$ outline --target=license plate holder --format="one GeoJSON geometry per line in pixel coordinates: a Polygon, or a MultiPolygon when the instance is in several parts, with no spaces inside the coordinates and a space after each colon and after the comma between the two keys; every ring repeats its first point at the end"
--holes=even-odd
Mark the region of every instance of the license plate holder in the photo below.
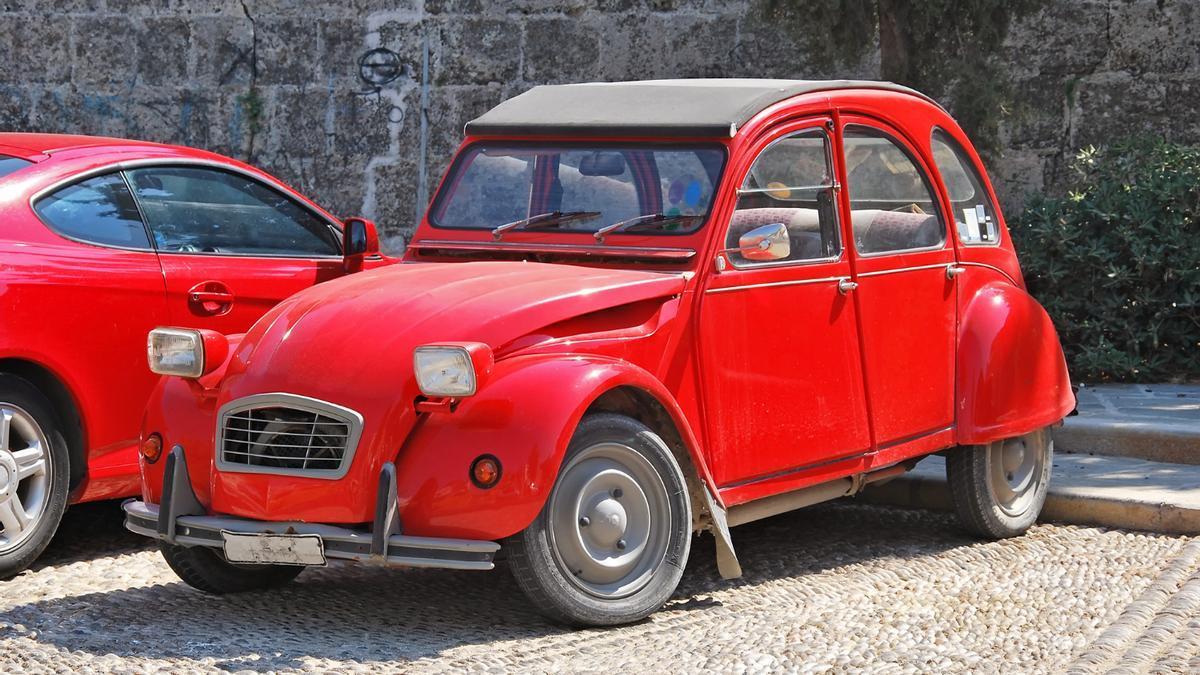
{"type": "Polygon", "coordinates": [[[310,566],[325,566],[327,562],[321,537],[316,534],[288,534],[244,533],[222,530],[223,547],[226,560],[233,563],[244,564],[276,564],[310,566]]]}

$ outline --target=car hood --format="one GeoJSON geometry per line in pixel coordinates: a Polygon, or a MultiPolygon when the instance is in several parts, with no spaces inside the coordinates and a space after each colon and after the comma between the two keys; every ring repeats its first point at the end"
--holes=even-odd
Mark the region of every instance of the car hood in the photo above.
{"type": "Polygon", "coordinates": [[[685,275],[629,270],[607,270],[575,266],[503,261],[499,262],[411,263],[390,266],[317,285],[290,298],[263,317],[242,339],[221,380],[215,406],[256,394],[282,393],[310,397],[351,409],[363,417],[361,435],[348,474],[337,481],[219,470],[212,464],[211,481],[214,511],[258,519],[306,519],[316,522],[363,522],[371,517],[381,465],[397,457],[416,421],[414,402],[419,393],[412,370],[414,347],[434,342],[477,341],[498,348],[564,320],[610,308],[672,296],[684,291],[685,275]]]}
{"type": "Polygon", "coordinates": [[[680,293],[686,282],[683,274],[508,261],[450,263],[415,263],[394,265],[321,284],[293,296],[263,318],[247,333],[229,369],[224,399],[266,391],[289,391],[337,402],[351,390],[375,382],[388,382],[390,395],[416,395],[411,375],[413,348],[433,342],[478,341],[497,349],[542,327],[591,312],[680,293]]]}

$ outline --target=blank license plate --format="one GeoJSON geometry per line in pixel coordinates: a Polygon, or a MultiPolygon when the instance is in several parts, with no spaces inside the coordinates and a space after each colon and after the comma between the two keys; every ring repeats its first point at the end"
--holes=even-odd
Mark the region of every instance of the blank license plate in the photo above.
{"type": "Polygon", "coordinates": [[[313,566],[326,564],[322,540],[318,534],[294,534],[290,535],[268,534],[251,534],[222,531],[225,557],[229,562],[259,564],[280,564],[313,566]]]}

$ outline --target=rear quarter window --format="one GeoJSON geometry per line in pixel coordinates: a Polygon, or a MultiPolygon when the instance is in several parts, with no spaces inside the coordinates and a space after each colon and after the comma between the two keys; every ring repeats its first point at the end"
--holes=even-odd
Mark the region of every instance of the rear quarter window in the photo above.
{"type": "Polygon", "coordinates": [[[998,212],[984,185],[982,176],[962,147],[943,130],[939,129],[932,134],[932,150],[935,163],[945,185],[951,203],[956,226],[961,242],[968,245],[994,245],[999,243],[1000,237],[997,219],[998,212]]]}
{"type": "Polygon", "coordinates": [[[132,249],[151,249],[148,237],[133,197],[120,174],[109,174],[92,178],[64,187],[37,201],[33,208],[44,223],[61,235],[74,240],[105,246],[132,249]]]}
{"type": "Polygon", "coordinates": [[[19,158],[0,155],[0,179],[6,178],[7,176],[31,165],[32,162],[19,158]]]}

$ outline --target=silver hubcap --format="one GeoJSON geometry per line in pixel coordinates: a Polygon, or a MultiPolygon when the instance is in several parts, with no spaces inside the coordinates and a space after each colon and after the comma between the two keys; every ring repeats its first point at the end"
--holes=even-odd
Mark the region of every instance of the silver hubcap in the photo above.
{"type": "Polygon", "coordinates": [[[990,484],[998,506],[1009,516],[1019,516],[1026,512],[1036,495],[1041,481],[1046,455],[1040,432],[992,443],[987,450],[990,484]]]}
{"type": "Polygon", "coordinates": [[[643,456],[627,446],[615,443],[602,443],[590,447],[576,455],[564,469],[551,497],[549,513],[551,546],[564,575],[584,591],[604,599],[615,599],[633,594],[645,586],[664,560],[669,542],[670,503],[665,485],[655,469],[643,456]]]}
{"type": "Polygon", "coordinates": [[[48,504],[52,469],[49,460],[49,444],[41,428],[29,413],[13,405],[0,403],[0,554],[19,546],[32,535],[48,504]]]}

